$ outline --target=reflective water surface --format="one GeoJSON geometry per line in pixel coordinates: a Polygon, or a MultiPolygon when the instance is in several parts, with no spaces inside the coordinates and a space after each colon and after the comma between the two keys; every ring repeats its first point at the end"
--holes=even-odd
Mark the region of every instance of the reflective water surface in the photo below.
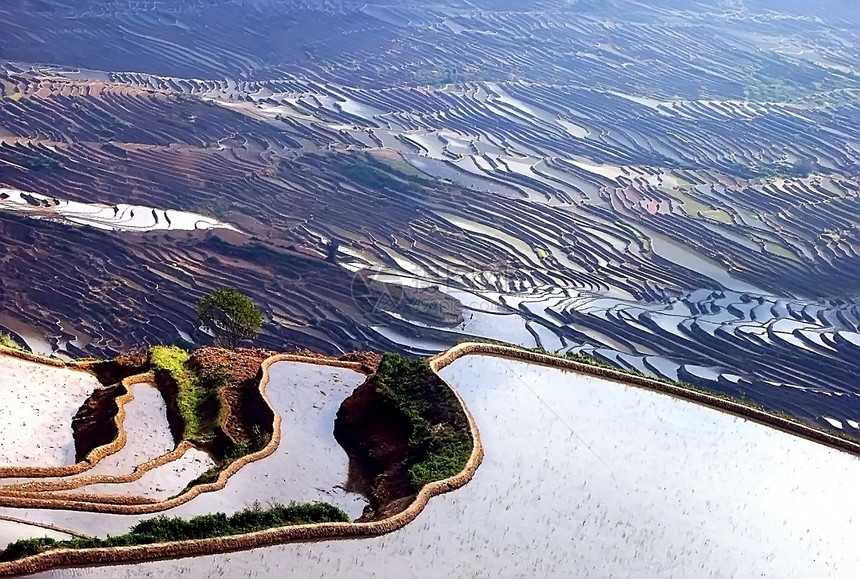
{"type": "Polygon", "coordinates": [[[241,553],[109,569],[58,570],[42,577],[282,577],[286,569],[301,577],[563,577],[672,578],[706,577],[855,578],[860,572],[860,553],[853,530],[860,517],[860,503],[855,499],[860,459],[755,423],[671,397],[595,378],[503,359],[479,356],[459,359],[441,374],[463,394],[481,430],[487,457],[470,485],[433,500],[416,521],[401,531],[376,539],[287,545],[241,553]]]}

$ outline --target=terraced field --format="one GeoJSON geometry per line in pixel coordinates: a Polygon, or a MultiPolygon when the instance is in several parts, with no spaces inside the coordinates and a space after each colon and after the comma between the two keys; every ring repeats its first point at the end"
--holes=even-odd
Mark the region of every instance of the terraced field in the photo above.
{"type": "Polygon", "coordinates": [[[37,577],[110,577],[245,576],[256,579],[280,577],[286,567],[305,577],[322,578],[335,574],[359,578],[384,576],[435,577],[700,577],[707,578],[753,576],[853,578],[860,570],[860,560],[852,534],[844,532],[860,514],[854,496],[860,463],[856,457],[747,420],[661,394],[594,377],[501,357],[465,356],[444,369],[440,374],[460,391],[478,423],[486,455],[473,480],[461,490],[434,498],[418,519],[397,533],[370,539],[281,545],[252,551],[129,566],[54,570],[37,577]]]}
{"type": "Polygon", "coordinates": [[[258,345],[281,350],[299,346],[332,353],[360,348],[425,352],[443,349],[464,336],[482,336],[555,351],[584,351],[616,365],[729,393],[856,436],[860,425],[860,309],[858,139],[860,88],[856,58],[860,15],[852,4],[810,15],[791,4],[760,0],[710,8],[706,3],[614,0],[581,2],[403,2],[393,6],[362,2],[43,0],[38,11],[22,0],[0,6],[0,196],[1,326],[37,349],[49,348],[62,356],[114,353],[134,344],[205,340],[193,323],[192,303],[217,285],[232,284],[263,306],[268,320],[258,345]]]}
{"type": "MultiPolygon", "coordinates": [[[[333,437],[334,416],[343,401],[367,376],[351,369],[297,362],[281,361],[271,365],[265,391],[280,424],[278,447],[270,455],[242,467],[227,480],[223,488],[188,496],[189,485],[214,464],[209,455],[185,442],[176,445],[173,441],[162,395],[147,382],[134,383],[130,388],[134,398],[123,405],[125,415],[121,427],[127,438],[124,446],[79,474],[65,476],[0,477],[0,550],[16,539],[44,536],[43,530],[62,530],[59,535],[100,536],[124,534],[134,524],[159,514],[189,518],[219,512],[230,514],[258,505],[325,501],[340,507],[355,519],[360,517],[367,501],[363,496],[344,489],[348,476],[348,456],[333,437]],[[136,504],[147,508],[142,512],[134,512],[136,504]],[[169,501],[186,494],[184,500],[169,501]]],[[[11,414],[20,415],[30,407],[25,399],[10,407],[11,414]]],[[[13,364],[19,361],[0,354],[0,363],[13,364]]],[[[14,464],[27,467],[26,459],[14,464]]],[[[22,361],[39,369],[45,366],[22,361]]]]}
{"type": "MultiPolygon", "coordinates": [[[[110,387],[99,384],[156,363],[136,353],[113,361],[66,364],[3,348],[0,359],[11,376],[27,384],[40,374],[44,391],[73,390],[75,376],[93,378],[80,386],[85,404],[73,416],[57,414],[57,425],[73,424],[67,447],[80,447],[81,425],[102,391],[116,388],[116,415],[117,437],[74,465],[33,465],[13,457],[0,473],[0,548],[0,576],[45,573],[41,576],[174,576],[191,573],[271,577],[288,565],[311,577],[346,571],[355,576],[398,575],[413,569],[416,576],[497,574],[567,576],[574,570],[582,576],[726,576],[775,573],[787,577],[855,577],[860,563],[850,537],[843,532],[858,514],[851,501],[860,445],[744,405],[670,384],[515,348],[469,342],[421,363],[403,357],[355,352],[340,359],[209,348],[193,353],[201,365],[231,355],[237,376],[257,365],[255,389],[271,410],[272,436],[264,446],[238,458],[213,481],[200,477],[214,462],[187,439],[175,444],[170,407],[175,402],[160,373],[135,373],[110,387]],[[372,446],[377,460],[414,465],[415,456],[397,459],[396,446],[413,445],[414,426],[400,432],[401,407],[417,415],[440,441],[449,441],[455,420],[465,427],[466,455],[455,469],[374,506],[382,495],[357,493],[372,461],[341,445],[344,432],[372,446]],[[147,524],[179,525],[176,515],[195,528],[205,523],[194,516],[246,517],[268,504],[323,500],[343,508],[342,520],[320,524],[282,524],[256,532],[227,530],[186,541],[138,534],[138,543],[128,543],[127,528],[147,524]],[[408,403],[397,401],[428,392],[427,380],[446,393],[408,403]],[[40,555],[36,541],[72,538],[77,544],[48,544],[40,555]],[[384,429],[354,430],[355,419],[384,429]],[[254,546],[253,564],[236,563],[254,546]],[[507,562],[505,556],[520,549],[526,555],[507,562]],[[828,492],[821,493],[821,474],[826,473],[828,492]],[[112,539],[111,548],[88,542],[112,539]],[[199,555],[192,565],[178,558],[199,555]],[[391,386],[397,377],[409,386],[391,386]],[[98,565],[137,563],[135,567],[98,565]]],[[[229,410],[219,413],[221,426],[236,420],[235,393],[243,384],[230,382],[217,391],[229,410]]],[[[50,404],[19,397],[9,399],[10,423],[50,404]]],[[[453,450],[428,452],[425,462],[456,460],[453,450]]],[[[55,395],[54,406],[61,410],[73,403],[55,395]]],[[[397,467],[374,478],[397,477],[397,467]]]]}
{"type": "Polygon", "coordinates": [[[75,462],[75,447],[72,431],[72,421],[79,409],[99,383],[93,376],[72,370],[38,364],[28,361],[0,355],[0,373],[3,377],[2,382],[3,407],[0,411],[0,468],[50,466],[56,467],[69,466],[75,462]]]}

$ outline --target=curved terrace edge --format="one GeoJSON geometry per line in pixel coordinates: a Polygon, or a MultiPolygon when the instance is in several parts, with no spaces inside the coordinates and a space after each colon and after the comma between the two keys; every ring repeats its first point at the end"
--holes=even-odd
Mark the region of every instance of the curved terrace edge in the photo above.
{"type": "MultiPolygon", "coordinates": [[[[442,379],[454,393],[467,417],[473,439],[473,450],[464,469],[450,478],[425,485],[406,509],[386,519],[363,523],[323,523],[283,527],[234,536],[136,546],[52,551],[0,565],[0,576],[12,576],[36,573],[56,568],[129,564],[165,559],[211,555],[295,542],[374,537],[396,531],[414,520],[434,497],[460,488],[472,479],[485,456],[477,424],[458,391],[442,379]]],[[[742,404],[679,386],[509,346],[471,342],[458,345],[429,359],[430,368],[436,374],[455,361],[468,355],[486,355],[523,361],[581,373],[663,393],[744,418],[800,436],[839,450],[860,456],[860,445],[806,425],[742,404]]],[[[268,382],[268,366],[278,361],[293,361],[355,369],[360,364],[278,354],[264,361],[262,385],[268,382]]]]}

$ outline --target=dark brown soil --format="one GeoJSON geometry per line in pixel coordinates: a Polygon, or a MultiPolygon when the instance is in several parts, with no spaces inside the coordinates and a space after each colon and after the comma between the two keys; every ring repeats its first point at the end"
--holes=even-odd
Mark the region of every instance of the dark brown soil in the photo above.
{"type": "Polygon", "coordinates": [[[261,370],[261,362],[277,353],[267,349],[247,349],[243,348],[232,351],[211,347],[206,347],[194,352],[189,360],[189,365],[198,375],[209,376],[223,374],[226,384],[222,391],[222,401],[229,409],[229,414],[224,426],[225,434],[236,444],[256,436],[260,436],[267,440],[271,437],[274,415],[260,394],[259,384],[262,377],[261,370]]]}
{"type": "Polygon", "coordinates": [[[365,495],[370,502],[361,520],[371,520],[383,518],[406,507],[414,494],[408,474],[407,467],[410,456],[409,443],[410,425],[399,411],[391,407],[377,390],[373,379],[369,379],[344,401],[339,410],[335,422],[334,435],[346,452],[350,461],[348,489],[365,495]]]}
{"type": "Polygon", "coordinates": [[[135,350],[111,360],[102,361],[89,367],[88,370],[105,386],[117,384],[126,378],[139,374],[147,372],[149,370],[146,352],[143,352],[135,350]]]}
{"type": "Polygon", "coordinates": [[[375,352],[367,351],[352,351],[338,358],[342,361],[355,362],[362,364],[362,369],[368,374],[373,374],[376,370],[383,356],[375,352]]]}
{"type": "Polygon", "coordinates": [[[76,453],[76,462],[81,461],[96,448],[110,443],[117,437],[118,431],[114,419],[118,411],[117,398],[127,393],[126,388],[120,384],[96,389],[78,411],[72,422],[76,453]]]}
{"type": "Polygon", "coordinates": [[[338,358],[306,348],[294,348],[290,354],[322,360],[354,362],[361,364],[361,371],[369,375],[375,372],[383,356],[375,352],[363,350],[354,350],[342,355],[338,358]]]}
{"type": "Polygon", "coordinates": [[[118,410],[117,398],[127,393],[126,388],[121,385],[121,381],[128,377],[149,371],[146,352],[134,350],[111,360],[102,361],[87,369],[106,387],[95,390],[78,411],[72,423],[76,452],[76,461],[82,461],[93,449],[111,443],[119,433],[114,420],[118,410]]]}
{"type": "MultiPolygon", "coordinates": [[[[195,373],[212,376],[222,371],[227,383],[222,392],[222,400],[231,410],[223,430],[218,427],[213,441],[205,447],[216,456],[223,456],[231,452],[236,444],[254,438],[259,442],[269,440],[272,434],[274,416],[259,392],[262,361],[278,352],[256,348],[243,348],[233,351],[205,346],[191,355],[190,364],[195,373]]],[[[88,369],[106,387],[96,390],[81,407],[73,420],[73,427],[76,450],[76,460],[81,461],[95,448],[112,442],[118,434],[114,419],[118,410],[116,399],[128,391],[119,383],[125,378],[149,371],[146,351],[133,350],[114,359],[97,363],[88,369]]],[[[167,373],[156,372],[155,384],[166,401],[168,422],[175,442],[179,443],[183,437],[184,425],[176,403],[176,386],[167,373]]],[[[361,363],[365,372],[371,375],[379,364],[380,356],[372,352],[356,351],[341,356],[341,360],[361,363]]],[[[337,358],[305,350],[294,353],[333,361],[337,358]]]]}

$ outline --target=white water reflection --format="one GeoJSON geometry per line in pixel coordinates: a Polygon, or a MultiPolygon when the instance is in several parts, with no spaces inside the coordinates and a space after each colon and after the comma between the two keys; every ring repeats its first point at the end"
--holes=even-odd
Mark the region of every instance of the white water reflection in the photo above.
{"type": "Polygon", "coordinates": [[[0,407],[0,466],[58,466],[74,464],[76,456],[72,420],[93,391],[101,386],[98,380],[90,374],[69,369],[35,363],[4,355],[0,359],[0,389],[2,400],[0,407]]]}
{"type": "Polygon", "coordinates": [[[722,265],[697,253],[691,249],[667,237],[639,226],[639,228],[651,241],[651,245],[655,254],[676,264],[713,279],[727,289],[739,292],[766,296],[772,293],[754,285],[738,279],[730,275],[722,265]]]}
{"type": "Polygon", "coordinates": [[[400,531],[377,539],[287,545],[233,554],[114,568],[54,571],[41,577],[282,577],[285,568],[302,577],[523,577],[714,578],[718,577],[855,578],[860,572],[860,556],[851,530],[860,518],[860,504],[855,499],[860,463],[855,457],[773,429],[664,395],[554,369],[488,357],[466,357],[444,370],[443,375],[462,392],[480,427],[487,456],[472,483],[457,491],[434,499],[416,521],[400,531]]]}
{"type": "MultiPolygon", "coordinates": [[[[338,506],[355,519],[362,514],[366,501],[363,496],[343,490],[348,474],[349,457],[333,436],[335,416],[341,404],[365,379],[364,375],[352,370],[297,362],[278,362],[270,366],[270,381],[266,390],[274,408],[282,417],[280,445],[272,455],[245,466],[229,479],[224,489],[200,494],[188,502],[157,514],[189,518],[206,513],[221,512],[231,514],[258,503],[264,507],[276,503],[325,501],[338,506]]],[[[44,509],[21,509],[1,507],[0,514],[74,530],[93,536],[120,535],[141,520],[154,518],[156,514],[126,515],[44,509]]],[[[195,478],[201,473],[197,472],[185,478],[186,482],[195,478]]]]}
{"type": "Polygon", "coordinates": [[[122,231],[185,230],[189,231],[221,228],[238,231],[235,227],[212,218],[184,211],[158,209],[149,207],[125,204],[107,205],[95,203],[86,203],[57,199],[36,193],[7,188],[0,188],[0,210],[23,213],[33,218],[54,220],[79,225],[83,225],[105,230],[122,231]]]}

